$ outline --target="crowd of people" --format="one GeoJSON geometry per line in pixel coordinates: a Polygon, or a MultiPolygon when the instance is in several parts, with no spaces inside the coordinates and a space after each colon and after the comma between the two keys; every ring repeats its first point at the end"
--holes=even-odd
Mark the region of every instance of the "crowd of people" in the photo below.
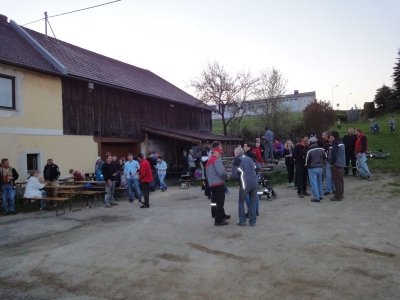
{"type": "MultiPolygon", "coordinates": [[[[307,190],[307,186],[311,187],[312,202],[320,202],[326,195],[333,194],[331,201],[342,201],[344,197],[344,176],[352,175],[361,178],[372,179],[367,163],[368,141],[362,130],[349,128],[342,140],[337,131],[323,132],[320,137],[304,135],[295,145],[290,139],[283,144],[275,138],[272,130],[266,126],[264,135],[255,139],[255,144],[247,142],[234,149],[234,158],[230,177],[239,181],[238,212],[238,225],[245,226],[248,218],[250,226],[255,226],[258,213],[259,199],[257,192],[259,185],[259,171],[261,163],[272,163],[275,158],[283,159],[287,169],[289,187],[296,188],[298,197],[303,198],[311,195],[307,190]],[[248,208],[246,213],[245,202],[248,208]]],[[[114,197],[116,187],[128,188],[128,201],[133,204],[136,199],[142,208],[150,208],[149,194],[157,187],[163,192],[168,188],[165,182],[168,166],[161,155],[151,151],[147,157],[140,152],[135,159],[132,153],[118,160],[117,156],[107,153],[104,162],[99,156],[96,160],[94,174],[96,181],[105,181],[105,190],[104,207],[109,208],[118,205],[114,197]]],[[[225,213],[224,205],[227,188],[225,182],[229,177],[221,158],[222,144],[217,141],[212,143],[211,148],[206,147],[200,151],[200,157],[194,156],[193,149],[183,150],[181,160],[182,174],[195,177],[199,168],[205,194],[211,201],[211,210],[215,226],[229,225],[230,215],[225,213]]],[[[43,171],[43,180],[37,170],[33,172],[27,182],[24,196],[28,198],[39,198],[47,196],[43,189],[46,184],[53,184],[59,179],[60,171],[52,159],[48,159],[43,171]]],[[[1,162],[1,177],[2,205],[5,213],[15,213],[15,182],[19,177],[17,171],[9,165],[8,159],[4,158],[1,162]]],[[[81,182],[85,180],[84,174],[71,168],[68,173],[77,181],[81,182]]],[[[46,210],[46,202],[42,201],[40,207],[46,210]]]]}
{"type": "Polygon", "coordinates": [[[304,135],[298,143],[294,145],[291,140],[286,141],[284,152],[285,163],[288,173],[288,184],[295,187],[300,198],[311,195],[307,191],[308,182],[311,187],[313,197],[311,202],[320,202],[326,195],[333,194],[332,201],[342,201],[344,188],[343,176],[347,176],[351,174],[360,178],[371,180],[371,175],[367,163],[367,155],[368,145],[367,138],[360,128],[354,132],[354,128],[348,128],[346,135],[341,139],[337,131],[327,132],[322,132],[321,137],[304,135]]]}

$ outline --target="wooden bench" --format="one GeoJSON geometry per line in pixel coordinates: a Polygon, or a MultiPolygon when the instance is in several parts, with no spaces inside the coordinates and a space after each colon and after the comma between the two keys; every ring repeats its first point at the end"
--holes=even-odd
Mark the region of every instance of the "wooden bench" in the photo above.
{"type": "Polygon", "coordinates": [[[46,201],[51,201],[55,202],[56,206],[56,216],[64,215],[65,213],[65,208],[64,204],[66,201],[70,201],[70,198],[68,197],[44,197],[40,198],[30,197],[23,197],[21,198],[20,198],[22,202],[22,206],[28,202],[30,203],[43,200],[46,201]],[[60,205],[61,203],[62,213],[59,213],[60,208],[59,203],[60,205]]]}
{"type": "Polygon", "coordinates": [[[96,199],[104,193],[101,191],[83,190],[81,191],[76,191],[71,193],[71,194],[81,196],[81,205],[83,209],[83,205],[85,199],[86,201],[86,207],[89,207],[89,200],[91,197],[91,201],[92,203],[90,207],[92,207],[96,205],[96,199]]]}

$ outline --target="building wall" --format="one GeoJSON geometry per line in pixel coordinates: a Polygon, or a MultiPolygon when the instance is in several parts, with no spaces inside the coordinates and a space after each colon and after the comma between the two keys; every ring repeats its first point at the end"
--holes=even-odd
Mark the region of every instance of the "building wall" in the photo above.
{"type": "MultiPolygon", "coordinates": [[[[304,110],[308,105],[316,100],[316,92],[307,92],[309,93],[304,93],[290,94],[282,96],[280,103],[283,106],[287,108],[292,112],[300,112],[304,110]]],[[[250,100],[245,102],[244,106],[246,110],[245,115],[249,116],[253,116],[262,115],[264,111],[264,100],[250,100]]],[[[221,119],[221,115],[214,112],[212,114],[212,119],[221,119]]],[[[228,109],[225,114],[225,118],[231,118],[231,115],[228,109]]]]}
{"type": "Polygon", "coordinates": [[[15,77],[15,92],[16,110],[10,110],[0,109],[0,158],[8,158],[11,165],[15,167],[19,173],[22,180],[27,177],[27,154],[38,154],[38,169],[42,171],[47,158],[53,158],[56,164],[59,165],[62,176],[67,176],[69,168],[92,171],[97,154],[98,148],[92,136],[63,136],[63,128],[61,86],[61,80],[56,77],[1,64],[0,65],[0,73],[15,77]]]}
{"type": "Polygon", "coordinates": [[[91,136],[57,136],[35,135],[11,134],[0,134],[0,154],[1,158],[9,158],[10,164],[18,171],[21,180],[27,178],[27,154],[38,154],[38,168],[41,173],[48,158],[52,158],[55,164],[59,166],[62,178],[67,176],[69,169],[73,169],[88,172],[94,172],[94,166],[97,155],[98,147],[91,136]]]}
{"type": "Polygon", "coordinates": [[[62,119],[61,80],[59,78],[2,64],[0,64],[0,73],[3,74],[16,77],[15,98],[16,106],[16,110],[0,110],[0,133],[19,132],[32,133],[42,131],[51,134],[62,134],[62,119]]]}

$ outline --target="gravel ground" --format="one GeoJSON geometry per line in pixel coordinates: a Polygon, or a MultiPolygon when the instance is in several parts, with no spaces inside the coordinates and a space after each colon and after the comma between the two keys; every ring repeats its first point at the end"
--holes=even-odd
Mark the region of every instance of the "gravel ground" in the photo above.
{"type": "Polygon", "coordinates": [[[257,227],[237,227],[237,188],[230,188],[226,201],[226,212],[232,215],[229,226],[215,227],[211,218],[209,203],[198,186],[183,190],[173,186],[163,193],[159,191],[151,193],[151,209],[139,209],[138,203],[130,204],[125,200],[120,200],[120,205],[109,209],[100,207],[90,208],[56,217],[54,211],[36,212],[0,217],[0,299],[246,299],[400,299],[400,208],[399,189],[387,183],[400,181],[398,177],[383,175],[371,182],[351,177],[345,178],[345,199],[341,202],[332,202],[327,198],[320,203],[312,203],[309,196],[299,200],[294,189],[284,186],[274,188],[279,194],[278,199],[271,201],[261,200],[257,227]]]}

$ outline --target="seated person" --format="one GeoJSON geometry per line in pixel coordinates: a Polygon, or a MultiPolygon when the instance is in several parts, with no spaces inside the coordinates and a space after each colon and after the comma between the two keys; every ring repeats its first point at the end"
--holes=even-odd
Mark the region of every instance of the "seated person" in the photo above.
{"type": "Polygon", "coordinates": [[[274,158],[279,160],[280,159],[283,157],[284,145],[277,139],[275,139],[274,144],[274,158]]]}
{"type": "Polygon", "coordinates": [[[81,172],[77,171],[74,171],[74,169],[70,169],[69,172],[69,174],[73,175],[74,180],[75,182],[78,181],[85,181],[85,177],[83,176],[81,172]]]}
{"type": "MultiPolygon", "coordinates": [[[[25,198],[41,198],[46,197],[46,193],[43,189],[45,186],[45,182],[43,178],[39,178],[39,173],[36,169],[29,178],[27,182],[27,183],[24,195],[25,198]]],[[[47,209],[46,206],[46,202],[43,200],[41,200],[40,205],[40,209],[43,210],[47,209]]]]}

